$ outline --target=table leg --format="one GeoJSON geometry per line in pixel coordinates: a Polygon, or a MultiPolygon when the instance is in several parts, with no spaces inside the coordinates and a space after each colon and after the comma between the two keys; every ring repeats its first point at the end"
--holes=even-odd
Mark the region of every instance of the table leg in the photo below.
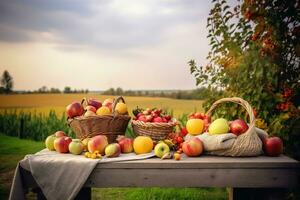
{"type": "Polygon", "coordinates": [[[229,200],[282,200],[286,199],[287,191],[287,189],[279,188],[230,188],[228,194],[229,192],[229,200]]]}
{"type": "Polygon", "coordinates": [[[85,187],[83,187],[77,195],[75,199],[76,200],[90,200],[91,198],[91,188],[85,187]]]}

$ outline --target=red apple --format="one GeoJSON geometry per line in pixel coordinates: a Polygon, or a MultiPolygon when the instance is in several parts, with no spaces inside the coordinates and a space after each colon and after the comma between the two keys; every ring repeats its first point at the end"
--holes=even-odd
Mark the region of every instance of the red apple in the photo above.
{"type": "Polygon", "coordinates": [[[203,145],[202,141],[198,138],[197,137],[193,137],[183,143],[182,148],[183,151],[187,156],[192,157],[198,156],[202,154],[203,152],[203,145]]]}
{"type": "Polygon", "coordinates": [[[119,144],[117,143],[113,143],[108,145],[105,147],[105,155],[108,157],[118,157],[121,153],[121,148],[119,144]]]}
{"type": "Polygon", "coordinates": [[[107,98],[109,99],[105,99],[102,104],[102,106],[105,106],[109,108],[112,113],[112,107],[114,100],[113,98],[107,98]]]}
{"type": "Polygon", "coordinates": [[[153,116],[151,115],[146,115],[145,117],[147,122],[151,122],[153,118],[153,116]]]}
{"type": "Polygon", "coordinates": [[[164,120],[160,117],[155,117],[153,120],[153,122],[160,123],[164,122],[162,121],[164,120]]]}
{"type": "Polygon", "coordinates": [[[240,119],[238,119],[234,120],[234,121],[230,123],[230,132],[238,136],[244,133],[248,130],[248,126],[247,123],[240,119]]]}
{"type": "Polygon", "coordinates": [[[73,103],[68,105],[66,108],[66,113],[69,118],[74,118],[74,117],[83,115],[84,111],[84,109],[80,103],[78,102],[73,102],[73,103]]]}
{"type": "Polygon", "coordinates": [[[118,142],[121,148],[121,152],[124,153],[129,153],[133,152],[133,139],[129,138],[125,138],[123,139],[118,142]]]}
{"type": "Polygon", "coordinates": [[[92,106],[96,109],[96,110],[102,106],[101,102],[95,99],[89,98],[91,99],[87,99],[87,105],[92,106]]]}
{"type": "Polygon", "coordinates": [[[187,129],[185,128],[187,127],[183,127],[180,132],[181,136],[183,136],[183,137],[187,135],[188,133],[187,129]]]}
{"type": "MultiPolygon", "coordinates": [[[[90,106],[86,106],[85,109],[87,111],[91,111],[95,113],[96,113],[97,109],[96,107],[92,106],[88,105],[90,106]]],[[[100,107],[101,107],[101,106],[100,105],[100,107]]]]}
{"type": "Polygon", "coordinates": [[[108,145],[108,141],[106,136],[102,135],[98,135],[96,136],[95,136],[88,141],[88,150],[90,153],[94,153],[97,149],[101,155],[104,155],[104,151],[106,146],[108,145]]]}
{"type": "Polygon", "coordinates": [[[69,137],[63,136],[65,137],[60,137],[55,139],[54,142],[54,147],[57,152],[62,153],[68,153],[69,151],[69,145],[72,141],[73,140],[69,137]]]}
{"type": "Polygon", "coordinates": [[[282,154],[283,150],[283,144],[282,140],[278,137],[271,137],[269,138],[268,138],[263,141],[264,151],[266,155],[271,156],[280,156],[278,155],[282,154]]]}
{"type": "Polygon", "coordinates": [[[58,137],[56,138],[61,137],[62,137],[66,136],[65,132],[61,131],[57,131],[56,133],[55,131],[55,137],[58,137]]]}
{"type": "Polygon", "coordinates": [[[140,115],[138,118],[139,121],[147,122],[147,120],[145,116],[146,115],[140,115]]]}

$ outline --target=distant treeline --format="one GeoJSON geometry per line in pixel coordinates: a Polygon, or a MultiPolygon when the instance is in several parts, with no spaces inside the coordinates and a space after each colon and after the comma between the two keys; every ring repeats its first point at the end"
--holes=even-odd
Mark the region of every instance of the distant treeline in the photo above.
{"type": "Polygon", "coordinates": [[[29,94],[32,93],[87,93],[90,91],[87,89],[72,89],[71,87],[67,86],[63,89],[65,90],[61,90],[57,88],[48,88],[45,86],[42,87],[37,90],[31,91],[15,91],[15,93],[29,94]]]}
{"type": "Polygon", "coordinates": [[[221,91],[214,90],[210,90],[210,89],[204,87],[192,90],[124,90],[120,87],[115,89],[111,88],[101,93],[101,94],[106,95],[112,95],[133,96],[139,96],[160,97],[165,97],[177,99],[205,99],[213,93],[215,94],[217,93],[221,93],[221,91]]]}

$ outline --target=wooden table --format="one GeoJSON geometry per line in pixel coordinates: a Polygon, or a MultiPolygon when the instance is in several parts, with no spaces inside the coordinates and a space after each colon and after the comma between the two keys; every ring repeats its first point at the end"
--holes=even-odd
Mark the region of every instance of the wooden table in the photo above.
{"type": "MultiPolygon", "coordinates": [[[[288,188],[295,188],[300,186],[300,166],[299,162],[286,156],[274,157],[265,157],[265,156],[245,158],[215,157],[216,156],[203,156],[195,158],[184,158],[180,161],[170,160],[162,160],[155,158],[144,160],[116,162],[114,163],[99,163],[86,182],[84,187],[78,195],[77,199],[87,199],[91,198],[91,187],[98,187],[102,188],[109,187],[227,187],[231,188],[229,194],[229,199],[282,199],[284,194],[288,188]]],[[[27,187],[37,187],[29,171],[22,170],[23,181],[27,187]]],[[[43,194],[38,194],[39,198],[43,198],[43,194]]]]}

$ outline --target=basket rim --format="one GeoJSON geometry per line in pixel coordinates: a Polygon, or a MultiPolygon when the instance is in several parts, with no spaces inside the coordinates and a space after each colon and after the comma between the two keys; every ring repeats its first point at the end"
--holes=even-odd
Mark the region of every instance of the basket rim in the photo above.
{"type": "Polygon", "coordinates": [[[131,120],[131,124],[137,126],[142,127],[146,127],[151,128],[149,127],[162,128],[173,127],[177,125],[178,123],[176,121],[168,122],[169,123],[161,122],[146,122],[135,120],[131,120]]]}
{"type": "Polygon", "coordinates": [[[68,118],[67,121],[70,125],[73,121],[77,120],[76,121],[96,120],[94,119],[108,119],[119,118],[123,118],[125,120],[129,120],[132,118],[128,115],[112,114],[108,114],[110,115],[103,115],[87,116],[80,116],[73,118],[68,118]]]}

